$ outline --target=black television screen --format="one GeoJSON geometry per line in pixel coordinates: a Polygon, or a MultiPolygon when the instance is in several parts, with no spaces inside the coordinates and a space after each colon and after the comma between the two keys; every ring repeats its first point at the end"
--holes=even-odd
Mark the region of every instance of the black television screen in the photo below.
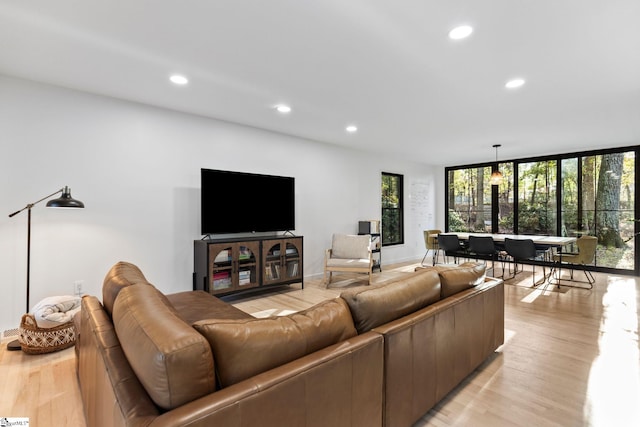
{"type": "Polygon", "coordinates": [[[213,234],[250,232],[289,231],[295,229],[295,178],[287,177],[207,169],[201,168],[201,231],[202,235],[213,234]]]}

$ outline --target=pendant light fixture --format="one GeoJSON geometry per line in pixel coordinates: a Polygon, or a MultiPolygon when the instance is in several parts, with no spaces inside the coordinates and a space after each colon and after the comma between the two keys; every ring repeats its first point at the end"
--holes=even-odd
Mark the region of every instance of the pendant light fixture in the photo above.
{"type": "Polygon", "coordinates": [[[490,179],[490,184],[493,185],[499,185],[501,184],[503,180],[503,176],[499,170],[498,169],[498,147],[502,146],[500,144],[494,144],[493,147],[495,148],[496,154],[496,164],[495,169],[492,173],[490,179]]]}

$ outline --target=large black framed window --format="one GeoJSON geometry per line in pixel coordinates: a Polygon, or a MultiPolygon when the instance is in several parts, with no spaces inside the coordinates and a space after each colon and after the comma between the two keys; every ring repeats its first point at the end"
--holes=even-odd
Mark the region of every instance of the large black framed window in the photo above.
{"type": "Polygon", "coordinates": [[[382,218],[381,222],[382,234],[382,245],[385,246],[400,244],[404,244],[403,205],[403,175],[382,172],[381,198],[382,210],[382,218]]]}
{"type": "Polygon", "coordinates": [[[636,203],[639,173],[636,159],[640,151],[640,146],[635,146],[506,161],[449,167],[445,168],[445,230],[459,231],[570,236],[590,235],[599,237],[595,262],[588,268],[609,272],[631,272],[637,275],[640,269],[639,255],[635,249],[640,229],[640,210],[636,203]],[[497,167],[505,178],[500,185],[489,185],[488,174],[497,167]]]}

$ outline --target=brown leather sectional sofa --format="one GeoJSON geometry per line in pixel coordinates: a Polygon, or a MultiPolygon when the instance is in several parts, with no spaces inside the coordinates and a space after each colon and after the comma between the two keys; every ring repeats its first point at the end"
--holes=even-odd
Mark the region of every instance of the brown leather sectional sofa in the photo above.
{"type": "Polygon", "coordinates": [[[477,265],[422,270],[384,285],[356,289],[292,315],[263,319],[255,318],[200,290],[164,295],[148,282],[137,266],[122,261],[111,268],[104,281],[102,303],[95,296],[85,296],[77,323],[80,333],[76,346],[79,383],[88,426],[410,426],[466,377],[504,342],[504,294],[503,281],[484,277],[484,268],[477,265]]]}

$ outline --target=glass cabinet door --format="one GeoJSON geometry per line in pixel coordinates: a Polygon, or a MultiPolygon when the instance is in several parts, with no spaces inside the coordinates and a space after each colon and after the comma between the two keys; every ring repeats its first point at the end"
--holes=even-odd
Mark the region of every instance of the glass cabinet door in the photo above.
{"type": "Polygon", "coordinates": [[[280,282],[290,282],[302,279],[302,272],[301,253],[302,255],[301,239],[297,238],[288,239],[268,240],[263,242],[263,257],[264,263],[263,280],[265,284],[270,284],[280,282]]]}
{"type": "Polygon", "coordinates": [[[259,282],[258,277],[258,258],[259,253],[256,248],[252,248],[251,245],[239,244],[238,247],[237,272],[238,276],[238,288],[246,288],[258,285],[259,282]]]}
{"type": "Polygon", "coordinates": [[[264,242],[265,246],[264,251],[264,274],[263,278],[265,283],[271,283],[279,281],[281,278],[281,241],[270,241],[264,242]]]}
{"type": "Polygon", "coordinates": [[[209,263],[211,269],[210,273],[210,293],[218,293],[228,289],[231,289],[233,285],[232,267],[233,247],[225,245],[211,245],[210,250],[210,256],[213,260],[209,263]]]}
{"type": "Polygon", "coordinates": [[[291,279],[301,277],[300,254],[299,248],[294,244],[290,242],[287,242],[284,257],[284,262],[286,274],[286,279],[291,279]]]}
{"type": "Polygon", "coordinates": [[[212,294],[222,294],[237,290],[258,286],[260,282],[258,277],[259,273],[258,265],[259,249],[259,242],[252,242],[247,242],[215,244],[210,245],[209,249],[210,263],[210,270],[209,292],[212,294]]]}

